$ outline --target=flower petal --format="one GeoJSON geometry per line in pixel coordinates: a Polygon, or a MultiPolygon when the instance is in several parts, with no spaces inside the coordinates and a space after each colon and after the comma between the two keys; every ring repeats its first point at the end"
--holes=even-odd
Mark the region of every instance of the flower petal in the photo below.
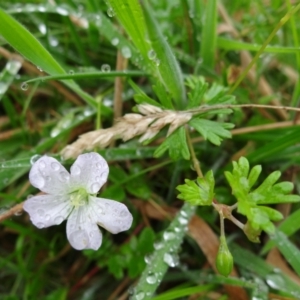
{"type": "Polygon", "coordinates": [[[54,195],[60,195],[69,193],[72,189],[70,181],[70,175],[62,165],[55,159],[51,157],[45,155],[36,161],[33,165],[30,171],[29,175],[29,179],[32,185],[37,188],[46,193],[54,195]]]}
{"type": "Polygon", "coordinates": [[[102,241],[102,234],[99,228],[91,216],[92,212],[89,205],[85,205],[74,209],[68,219],[67,224],[67,237],[72,247],[78,250],[89,249],[97,250],[100,248],[102,241]]]}
{"type": "Polygon", "coordinates": [[[96,218],[97,223],[101,226],[106,229],[110,232],[114,234],[124,231],[128,230],[132,224],[133,218],[126,205],[117,201],[101,198],[90,196],[89,199],[90,206],[92,206],[93,218],[96,218]]]}
{"type": "Polygon", "coordinates": [[[74,163],[71,168],[71,178],[75,185],[86,189],[87,193],[93,194],[97,193],[99,190],[107,180],[108,175],[109,171],[108,165],[106,161],[102,156],[94,152],[79,155],[74,163]]]}
{"type": "Polygon", "coordinates": [[[43,228],[62,223],[69,215],[72,209],[68,195],[40,195],[32,197],[25,201],[23,207],[25,211],[29,214],[32,222],[35,226],[39,228],[43,228]]]}

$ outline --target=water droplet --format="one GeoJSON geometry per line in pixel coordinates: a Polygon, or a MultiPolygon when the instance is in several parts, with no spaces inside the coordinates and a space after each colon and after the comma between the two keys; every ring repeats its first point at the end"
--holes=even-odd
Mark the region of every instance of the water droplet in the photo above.
{"type": "Polygon", "coordinates": [[[47,33],[47,28],[45,24],[41,23],[37,25],[39,26],[38,27],[41,33],[44,35],[47,33]]]}
{"type": "Polygon", "coordinates": [[[144,260],[146,263],[147,264],[151,263],[152,259],[153,259],[153,255],[151,254],[147,255],[145,255],[144,260]]]}
{"type": "Polygon", "coordinates": [[[52,47],[57,47],[59,43],[59,41],[56,37],[52,36],[50,36],[48,37],[49,43],[52,47]]]}
{"type": "Polygon", "coordinates": [[[150,272],[146,278],[146,281],[150,284],[154,284],[158,281],[157,280],[156,274],[150,272]]]}
{"type": "Polygon", "coordinates": [[[143,300],[145,295],[145,293],[141,291],[136,294],[136,298],[134,299],[139,300],[143,300]]]}
{"type": "Polygon", "coordinates": [[[131,285],[128,289],[128,293],[129,295],[133,295],[135,291],[135,288],[132,286],[131,285]]]}
{"type": "Polygon", "coordinates": [[[61,15],[66,16],[68,15],[68,12],[65,8],[61,7],[57,6],[59,7],[56,7],[56,9],[57,13],[61,15]]]}
{"type": "Polygon", "coordinates": [[[119,39],[116,37],[111,40],[111,44],[114,46],[117,46],[119,43],[119,39]]]}
{"type": "Polygon", "coordinates": [[[33,165],[40,157],[41,159],[41,155],[36,154],[34,155],[30,158],[30,164],[33,165]]]}
{"type": "Polygon", "coordinates": [[[155,60],[154,58],[154,62],[157,67],[160,65],[160,61],[157,57],[155,60]]]}
{"type": "Polygon", "coordinates": [[[131,51],[129,47],[125,46],[123,48],[122,46],[121,52],[125,59],[126,58],[130,58],[131,56],[131,51]]]}
{"type": "Polygon", "coordinates": [[[69,70],[69,72],[67,72],[71,75],[75,75],[73,74],[75,73],[74,70],[69,70]]]}
{"type": "Polygon", "coordinates": [[[42,68],[38,66],[37,65],[37,69],[41,72],[43,72],[42,68]]]}
{"type": "Polygon", "coordinates": [[[113,8],[111,7],[109,7],[107,11],[107,15],[110,17],[114,17],[115,16],[115,12],[113,8]]]}
{"type": "Polygon", "coordinates": [[[39,169],[45,169],[46,165],[46,163],[42,160],[40,160],[38,167],[39,165],[39,169]]]}
{"type": "Polygon", "coordinates": [[[180,227],[176,227],[175,226],[174,231],[178,233],[181,232],[181,228],[180,227]]]}
{"type": "Polygon", "coordinates": [[[46,216],[45,214],[45,220],[48,221],[49,221],[51,217],[50,216],[48,213],[46,216]]]}
{"type": "Polygon", "coordinates": [[[39,6],[38,9],[39,12],[45,12],[46,10],[47,9],[43,6],[39,6]]]}
{"type": "Polygon", "coordinates": [[[171,267],[174,267],[178,265],[179,263],[179,259],[177,255],[176,254],[166,253],[164,255],[164,262],[171,267]]]}
{"type": "Polygon", "coordinates": [[[180,213],[183,217],[187,217],[188,216],[186,212],[182,210],[181,209],[180,213]]]}
{"type": "Polygon", "coordinates": [[[59,170],[60,168],[60,167],[59,163],[55,162],[52,162],[51,164],[51,168],[55,171],[59,170]]]}
{"type": "Polygon", "coordinates": [[[23,212],[24,211],[20,210],[18,211],[17,211],[13,214],[16,216],[21,216],[23,212]]]}
{"type": "Polygon", "coordinates": [[[97,193],[99,191],[100,187],[101,186],[97,183],[93,183],[91,186],[91,192],[93,193],[97,193]]]}
{"type": "Polygon", "coordinates": [[[63,171],[59,173],[59,179],[63,182],[65,182],[69,180],[70,179],[70,175],[65,171],[63,171]]]}
{"type": "Polygon", "coordinates": [[[154,249],[157,250],[161,249],[163,247],[163,243],[159,241],[158,241],[154,243],[154,249]]]}
{"type": "Polygon", "coordinates": [[[154,60],[156,57],[156,52],[152,49],[148,51],[148,57],[150,60],[154,60]]]}
{"type": "Polygon", "coordinates": [[[45,227],[45,224],[41,222],[40,222],[36,224],[36,227],[40,228],[40,229],[45,227]]]}
{"type": "Polygon", "coordinates": [[[97,208],[97,212],[101,214],[104,214],[104,210],[102,206],[98,205],[97,208]]]}
{"type": "Polygon", "coordinates": [[[56,218],[55,216],[54,222],[56,225],[61,224],[63,221],[65,219],[61,216],[57,216],[56,218]]]}
{"type": "Polygon", "coordinates": [[[168,230],[164,232],[163,237],[166,241],[171,240],[173,240],[176,236],[174,232],[169,230],[168,230]]]}
{"type": "Polygon", "coordinates": [[[27,199],[29,199],[33,197],[33,195],[29,194],[27,197],[27,199]]]}
{"type": "Polygon", "coordinates": [[[104,72],[110,72],[111,70],[111,69],[110,65],[106,64],[103,64],[101,67],[101,71],[104,72]]]}
{"type": "Polygon", "coordinates": [[[4,94],[5,93],[7,89],[7,85],[1,82],[0,83],[0,94],[4,94]]]}
{"type": "Polygon", "coordinates": [[[12,75],[15,75],[19,70],[22,65],[22,63],[20,61],[16,60],[12,60],[8,61],[8,62],[5,67],[8,72],[12,75]]]}
{"type": "Polygon", "coordinates": [[[24,91],[28,90],[28,84],[25,82],[24,81],[21,85],[21,89],[24,91]]]}
{"type": "Polygon", "coordinates": [[[82,230],[79,230],[72,232],[69,237],[69,239],[73,247],[78,250],[83,250],[89,243],[89,238],[86,232],[87,231],[82,230]]]}
{"type": "Polygon", "coordinates": [[[75,165],[74,165],[71,167],[71,171],[72,175],[79,175],[81,172],[81,170],[79,166],[75,165]]]}
{"type": "Polygon", "coordinates": [[[188,224],[188,220],[185,218],[180,216],[179,219],[178,218],[180,224],[183,225],[187,225],[188,224]]]}

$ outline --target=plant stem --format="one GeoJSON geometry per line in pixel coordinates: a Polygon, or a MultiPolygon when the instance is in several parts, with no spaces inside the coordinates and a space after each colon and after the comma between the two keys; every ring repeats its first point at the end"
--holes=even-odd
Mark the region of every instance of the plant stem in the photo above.
{"type": "Polygon", "coordinates": [[[196,157],[192,142],[190,136],[189,131],[187,125],[185,128],[186,131],[187,143],[191,154],[193,166],[195,170],[197,173],[198,177],[201,177],[202,179],[203,175],[200,166],[200,164],[197,158],[196,157]]]}

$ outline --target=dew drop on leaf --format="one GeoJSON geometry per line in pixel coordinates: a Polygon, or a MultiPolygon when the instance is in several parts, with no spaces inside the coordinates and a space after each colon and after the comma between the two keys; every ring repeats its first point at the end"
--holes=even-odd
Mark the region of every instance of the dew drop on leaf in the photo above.
{"type": "Polygon", "coordinates": [[[30,158],[30,164],[33,165],[40,157],[41,159],[41,155],[36,154],[34,155],[30,158]]]}
{"type": "Polygon", "coordinates": [[[163,243],[159,241],[158,241],[154,243],[154,249],[157,250],[161,249],[163,247],[163,243]]]}
{"type": "Polygon", "coordinates": [[[154,60],[156,57],[156,52],[152,49],[148,51],[148,57],[150,60],[154,60]]]}
{"type": "Polygon", "coordinates": [[[169,240],[173,240],[176,236],[174,232],[172,231],[167,230],[167,231],[164,232],[163,236],[164,240],[169,241],[169,240]]]}
{"type": "Polygon", "coordinates": [[[134,299],[139,300],[143,300],[145,295],[145,293],[141,291],[142,292],[138,292],[136,295],[136,298],[134,299]]]}
{"type": "Polygon", "coordinates": [[[114,46],[117,46],[119,43],[119,39],[116,37],[111,40],[111,44],[114,46]]]}
{"type": "Polygon", "coordinates": [[[164,259],[163,259],[166,264],[171,267],[174,267],[178,265],[179,264],[179,260],[177,254],[165,253],[164,255],[164,259]]]}
{"type": "Polygon", "coordinates": [[[21,85],[21,89],[24,91],[28,90],[28,84],[25,82],[24,81],[21,85]]]}
{"type": "Polygon", "coordinates": [[[110,72],[111,70],[111,69],[110,65],[106,64],[103,64],[101,67],[101,71],[104,72],[110,72]]]}
{"type": "Polygon", "coordinates": [[[151,284],[155,284],[157,281],[157,279],[156,274],[155,274],[151,272],[149,273],[148,274],[148,275],[146,279],[147,283],[151,284]]]}
{"type": "Polygon", "coordinates": [[[129,47],[125,46],[123,48],[122,46],[121,52],[125,59],[126,58],[130,58],[132,54],[131,55],[131,51],[129,47]]]}
{"type": "Polygon", "coordinates": [[[115,12],[113,8],[111,7],[109,7],[107,11],[107,15],[110,17],[114,17],[115,16],[115,12]]]}

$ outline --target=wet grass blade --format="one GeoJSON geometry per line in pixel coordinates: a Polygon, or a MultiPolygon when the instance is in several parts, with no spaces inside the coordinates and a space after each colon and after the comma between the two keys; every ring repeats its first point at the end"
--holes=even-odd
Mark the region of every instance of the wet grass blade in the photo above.
{"type": "MultiPolygon", "coordinates": [[[[23,26],[17,21],[4,11],[5,10],[0,9],[0,18],[1,20],[0,33],[8,43],[20,53],[27,59],[40,68],[51,75],[60,74],[66,74],[65,70],[59,64],[42,44],[23,26]]],[[[96,107],[96,104],[93,98],[82,90],[75,82],[71,81],[65,81],[64,83],[77,93],[89,104],[96,107]]]]}
{"type": "Polygon", "coordinates": [[[185,88],[183,82],[183,78],[181,70],[173,52],[172,51],[170,46],[167,42],[162,33],[159,26],[154,17],[153,11],[149,5],[145,1],[144,10],[145,19],[147,26],[149,39],[150,39],[152,47],[151,51],[154,51],[156,57],[153,62],[157,68],[160,78],[158,79],[162,81],[170,93],[175,101],[176,107],[182,109],[186,103],[185,92],[185,88]]]}

